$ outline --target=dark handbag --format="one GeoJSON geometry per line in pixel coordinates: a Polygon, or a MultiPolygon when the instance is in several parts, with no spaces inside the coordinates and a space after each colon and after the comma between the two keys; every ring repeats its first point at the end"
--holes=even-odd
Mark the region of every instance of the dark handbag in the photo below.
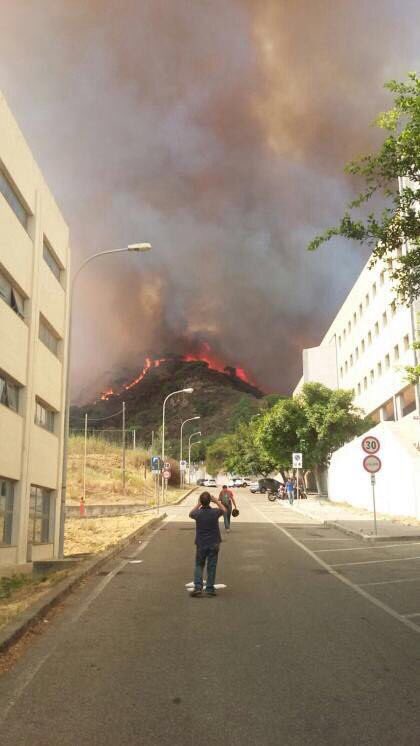
{"type": "Polygon", "coordinates": [[[232,510],[232,516],[234,517],[238,517],[239,515],[239,510],[236,508],[232,510]]]}

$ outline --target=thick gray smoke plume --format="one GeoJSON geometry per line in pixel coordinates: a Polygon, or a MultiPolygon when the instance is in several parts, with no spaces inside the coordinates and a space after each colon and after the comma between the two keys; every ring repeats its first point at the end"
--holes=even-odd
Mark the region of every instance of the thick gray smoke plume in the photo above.
{"type": "Polygon", "coordinates": [[[343,162],[375,146],[378,137],[368,124],[389,101],[381,86],[389,77],[404,78],[408,70],[416,68],[420,6],[413,0],[234,0],[16,0],[3,2],[0,84],[72,229],[73,267],[87,254],[137,241],[152,241],[153,254],[105,259],[87,271],[78,289],[75,313],[74,360],[75,394],[115,366],[140,365],[146,353],[188,352],[190,343],[209,342],[219,360],[244,368],[263,389],[286,392],[298,380],[302,347],[317,343],[367,255],[350,246],[327,247],[314,256],[304,250],[313,234],[336,220],[353,187],[342,174],[343,162]]]}

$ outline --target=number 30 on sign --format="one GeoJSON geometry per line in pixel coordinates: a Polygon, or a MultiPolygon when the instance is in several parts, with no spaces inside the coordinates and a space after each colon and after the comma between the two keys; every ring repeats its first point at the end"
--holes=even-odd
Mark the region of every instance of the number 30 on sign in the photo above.
{"type": "Polygon", "coordinates": [[[380,450],[380,443],[378,439],[374,436],[366,436],[363,440],[361,445],[363,449],[366,453],[370,455],[375,454],[380,450]]]}

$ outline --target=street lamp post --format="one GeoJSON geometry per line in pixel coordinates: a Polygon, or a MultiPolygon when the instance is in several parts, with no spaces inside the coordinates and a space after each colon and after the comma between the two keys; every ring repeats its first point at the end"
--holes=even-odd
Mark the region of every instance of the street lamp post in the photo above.
{"type": "MultiPolygon", "coordinates": [[[[184,420],[181,425],[180,434],[180,466],[183,458],[183,428],[186,423],[196,420],[200,419],[200,416],[194,416],[194,417],[184,420]]],[[[181,486],[183,486],[184,478],[184,472],[180,471],[181,482],[181,486]]]]}
{"type": "MultiPolygon", "coordinates": [[[[189,393],[189,394],[193,392],[193,388],[190,387],[175,391],[169,394],[165,399],[163,403],[162,416],[162,441],[161,458],[162,462],[161,467],[164,468],[165,456],[165,410],[167,401],[173,396],[182,393],[189,393]]],[[[161,487],[162,503],[164,502],[164,498],[165,480],[162,474],[162,485],[161,487]]],[[[157,509],[159,513],[159,500],[158,502],[157,509]]]]}
{"type": "MultiPolygon", "coordinates": [[[[191,459],[191,441],[193,437],[197,435],[201,436],[202,435],[201,431],[197,431],[197,432],[191,434],[189,438],[188,459],[188,484],[191,484],[190,479],[191,459]]],[[[200,441],[196,441],[196,443],[202,442],[200,441]]]]}
{"type": "Polygon", "coordinates": [[[67,472],[68,450],[70,397],[70,375],[71,353],[71,341],[73,310],[73,301],[75,285],[80,273],[88,263],[99,257],[111,254],[115,254],[125,252],[147,252],[152,248],[150,243],[136,243],[123,248],[103,251],[95,253],[82,262],[73,277],[70,288],[69,309],[68,338],[67,363],[66,370],[66,385],[64,415],[64,434],[63,455],[62,478],[59,543],[59,557],[62,558],[64,553],[64,540],[65,510],[67,486],[67,472]]]}

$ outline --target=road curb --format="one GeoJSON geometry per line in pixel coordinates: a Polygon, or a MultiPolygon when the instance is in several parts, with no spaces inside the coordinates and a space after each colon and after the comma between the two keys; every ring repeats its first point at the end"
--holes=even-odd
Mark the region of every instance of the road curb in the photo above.
{"type": "Polygon", "coordinates": [[[331,528],[334,528],[342,533],[358,538],[367,543],[395,542],[402,542],[412,540],[420,540],[420,533],[417,535],[414,534],[410,535],[377,535],[379,536],[371,535],[366,535],[361,532],[342,525],[338,522],[330,521],[324,521],[324,526],[331,528]]]}
{"type": "Polygon", "coordinates": [[[37,602],[26,609],[0,631],[0,653],[4,652],[16,642],[20,637],[45,616],[52,607],[61,600],[82,580],[92,574],[103,564],[109,560],[147,531],[163,521],[167,516],[166,512],[152,518],[146,523],[108,549],[102,552],[93,559],[85,561],[81,567],[59,583],[37,602]]]}

